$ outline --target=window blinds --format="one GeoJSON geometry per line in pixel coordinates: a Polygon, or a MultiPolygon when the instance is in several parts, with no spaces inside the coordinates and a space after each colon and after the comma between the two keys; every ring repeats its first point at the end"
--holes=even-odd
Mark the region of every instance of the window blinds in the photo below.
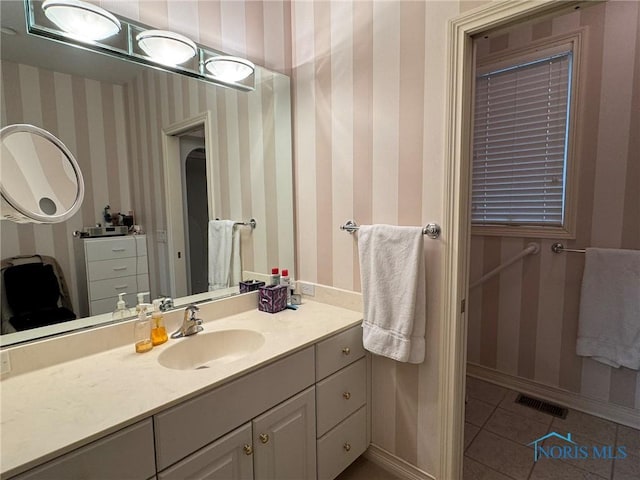
{"type": "Polygon", "coordinates": [[[571,67],[571,51],[480,75],[476,79],[472,184],[472,224],[548,225],[563,225],[566,171],[567,138],[571,67]]]}

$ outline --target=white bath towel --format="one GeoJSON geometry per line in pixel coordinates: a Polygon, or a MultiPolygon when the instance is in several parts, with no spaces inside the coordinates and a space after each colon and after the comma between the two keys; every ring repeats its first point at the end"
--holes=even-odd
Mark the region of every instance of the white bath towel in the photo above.
{"type": "Polygon", "coordinates": [[[364,304],[363,339],[364,347],[371,352],[403,362],[423,363],[425,354],[426,301],[423,243],[424,236],[420,227],[403,227],[383,225],[360,226],[358,234],[358,243],[362,288],[364,304]]]}
{"type": "Polygon", "coordinates": [[[613,367],[624,366],[636,370],[640,369],[640,251],[592,248],[587,248],[586,259],[582,284],[578,335],[576,351],[578,355],[587,356],[613,367]]]}
{"type": "Polygon", "coordinates": [[[225,288],[239,283],[241,268],[239,234],[234,226],[235,222],[230,220],[214,220],[209,222],[208,229],[208,275],[209,291],[225,288]]]}

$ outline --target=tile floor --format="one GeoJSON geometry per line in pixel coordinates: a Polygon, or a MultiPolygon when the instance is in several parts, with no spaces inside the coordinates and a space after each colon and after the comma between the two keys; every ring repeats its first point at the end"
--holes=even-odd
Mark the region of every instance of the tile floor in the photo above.
{"type": "MultiPolygon", "coordinates": [[[[515,403],[516,392],[468,376],[467,381],[468,402],[466,406],[464,471],[463,480],[636,480],[640,479],[640,431],[571,409],[564,420],[515,403]],[[625,446],[628,456],[623,459],[608,460],[604,459],[586,459],[564,460],[543,458],[534,463],[534,448],[527,445],[537,438],[554,431],[564,435],[571,432],[573,440],[579,445],[625,446]]],[[[544,441],[544,447],[564,444],[560,439],[550,438],[544,441]]]]}

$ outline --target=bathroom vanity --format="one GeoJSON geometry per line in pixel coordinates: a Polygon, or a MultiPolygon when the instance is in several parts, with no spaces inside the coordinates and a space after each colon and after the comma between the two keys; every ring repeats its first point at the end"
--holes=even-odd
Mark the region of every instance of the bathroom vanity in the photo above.
{"type": "Polygon", "coordinates": [[[361,314],[356,311],[307,300],[298,310],[272,314],[251,310],[207,322],[207,312],[225,300],[202,306],[201,317],[205,320],[203,333],[167,343],[146,354],[135,354],[130,344],[80,359],[3,380],[2,478],[28,479],[81,478],[181,479],[186,478],[255,479],[270,478],[333,479],[364,451],[369,444],[368,419],[368,359],[362,346],[361,314]],[[223,356],[199,366],[187,362],[170,369],[160,364],[163,352],[181,342],[193,342],[198,335],[226,334],[249,330],[265,338],[246,353],[223,356]]]}

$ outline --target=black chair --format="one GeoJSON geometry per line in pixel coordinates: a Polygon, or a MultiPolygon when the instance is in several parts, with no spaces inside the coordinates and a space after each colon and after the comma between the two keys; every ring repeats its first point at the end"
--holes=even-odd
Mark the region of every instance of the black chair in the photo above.
{"type": "Polygon", "coordinates": [[[59,323],[70,320],[76,319],[75,312],[63,305],[59,279],[52,264],[41,263],[26,263],[8,266],[4,269],[3,282],[7,302],[11,312],[9,322],[17,331],[21,331],[59,323]]]}

